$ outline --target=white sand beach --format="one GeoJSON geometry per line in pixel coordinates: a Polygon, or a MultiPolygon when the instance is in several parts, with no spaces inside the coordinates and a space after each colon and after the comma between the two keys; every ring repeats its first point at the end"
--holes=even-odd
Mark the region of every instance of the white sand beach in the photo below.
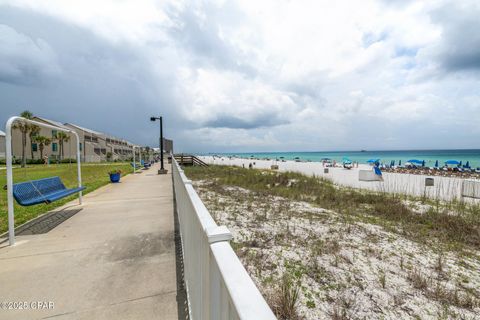
{"type": "Polygon", "coordinates": [[[408,174],[383,172],[383,177],[384,181],[359,181],[359,170],[371,170],[371,166],[364,164],[360,164],[358,168],[346,169],[339,167],[330,167],[327,174],[323,172],[325,168],[322,163],[316,162],[303,162],[287,161],[283,162],[271,160],[263,160],[206,156],[198,157],[208,164],[225,165],[244,166],[248,169],[249,163],[254,163],[253,167],[260,169],[270,169],[272,164],[278,165],[280,171],[290,171],[302,173],[308,175],[320,176],[331,180],[335,183],[339,185],[385,192],[411,195],[412,196],[421,196],[425,195],[432,199],[447,200],[460,199],[470,202],[480,202],[480,200],[466,197],[462,197],[462,186],[464,179],[459,178],[408,174]],[[429,187],[425,187],[425,178],[428,177],[434,178],[434,186],[429,187]]]}
{"type": "Polygon", "coordinates": [[[304,320],[326,319],[477,319],[480,309],[474,297],[480,284],[480,276],[477,271],[480,267],[480,260],[474,255],[460,255],[454,251],[442,251],[433,243],[420,243],[380,226],[350,218],[345,221],[345,216],[334,211],[313,206],[308,203],[275,196],[265,196],[239,187],[222,185],[213,187],[210,180],[197,180],[192,183],[217,223],[228,227],[232,233],[239,257],[256,284],[267,299],[273,303],[275,292],[274,282],[279,282],[283,274],[294,274],[301,285],[297,310],[304,320]]]}

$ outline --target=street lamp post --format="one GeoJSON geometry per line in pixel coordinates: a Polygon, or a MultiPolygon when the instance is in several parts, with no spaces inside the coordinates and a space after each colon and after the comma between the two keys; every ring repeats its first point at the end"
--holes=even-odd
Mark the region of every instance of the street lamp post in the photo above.
{"type": "Polygon", "coordinates": [[[168,171],[164,169],[163,149],[163,117],[161,116],[159,117],[152,117],[149,119],[153,122],[157,120],[159,120],[160,124],[160,139],[159,143],[160,151],[160,161],[161,167],[159,171],[158,169],[158,174],[166,174],[167,172],[168,171]]]}

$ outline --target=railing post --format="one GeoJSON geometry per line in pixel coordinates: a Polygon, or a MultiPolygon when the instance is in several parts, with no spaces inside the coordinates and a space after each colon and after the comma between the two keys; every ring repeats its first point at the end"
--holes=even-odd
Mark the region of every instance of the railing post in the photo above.
{"type": "Polygon", "coordinates": [[[215,226],[217,227],[210,228],[206,230],[208,240],[209,244],[210,244],[222,241],[229,241],[233,239],[233,237],[231,233],[227,227],[225,226],[215,226]]]}

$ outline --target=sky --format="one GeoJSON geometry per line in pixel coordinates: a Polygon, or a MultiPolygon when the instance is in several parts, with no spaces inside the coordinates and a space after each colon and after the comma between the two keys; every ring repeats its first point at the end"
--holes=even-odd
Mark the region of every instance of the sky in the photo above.
{"type": "Polygon", "coordinates": [[[0,123],[26,109],[40,116],[63,122],[69,122],[130,140],[135,143],[154,146],[158,143],[158,123],[149,122],[150,115],[164,116],[164,134],[174,140],[175,151],[185,152],[228,152],[283,151],[445,149],[480,148],[480,2],[476,0],[433,1],[383,0],[343,1],[304,0],[180,1],[129,0],[77,1],[0,0],[0,123]]]}

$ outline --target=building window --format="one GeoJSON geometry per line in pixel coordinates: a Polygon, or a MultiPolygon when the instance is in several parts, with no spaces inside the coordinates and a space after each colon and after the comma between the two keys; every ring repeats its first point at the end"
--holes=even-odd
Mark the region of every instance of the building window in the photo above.
{"type": "Polygon", "coordinates": [[[38,146],[37,143],[32,143],[31,148],[32,146],[32,151],[35,152],[39,151],[38,150],[38,146]]]}
{"type": "Polygon", "coordinates": [[[52,130],[52,138],[56,138],[57,134],[57,130],[52,130]]]}
{"type": "Polygon", "coordinates": [[[58,151],[58,144],[56,143],[52,143],[52,152],[54,152],[58,151]]]}
{"type": "Polygon", "coordinates": [[[79,150],[82,151],[82,143],[79,143],[79,150]]]}

